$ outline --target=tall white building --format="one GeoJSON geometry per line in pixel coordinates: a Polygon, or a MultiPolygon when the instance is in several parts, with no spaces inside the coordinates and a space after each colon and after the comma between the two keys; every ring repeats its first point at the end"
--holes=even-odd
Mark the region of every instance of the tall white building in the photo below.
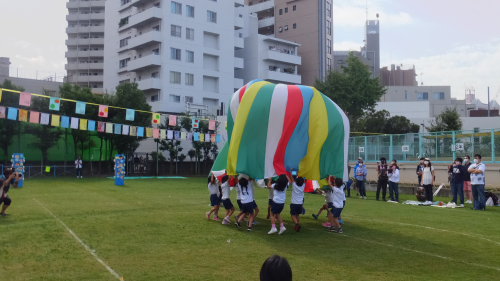
{"type": "Polygon", "coordinates": [[[111,92],[119,83],[136,82],[144,92],[148,101],[152,106],[152,111],[166,113],[176,113],[188,111],[195,113],[213,115],[222,115],[227,113],[227,101],[235,89],[243,86],[243,80],[235,78],[234,70],[243,68],[243,59],[235,57],[235,50],[244,48],[244,40],[240,36],[239,30],[243,28],[243,0],[183,0],[171,1],[149,0],[123,0],[119,1],[106,1],[106,13],[105,64],[104,88],[111,92]]]}
{"type": "Polygon", "coordinates": [[[68,50],[65,55],[67,59],[67,63],[65,67],[67,71],[67,82],[73,83],[85,87],[92,88],[92,92],[97,93],[103,93],[103,77],[104,55],[104,44],[105,0],[71,0],[66,3],[68,11],[67,19],[68,23],[66,30],[68,37],[66,44],[68,50]]]}

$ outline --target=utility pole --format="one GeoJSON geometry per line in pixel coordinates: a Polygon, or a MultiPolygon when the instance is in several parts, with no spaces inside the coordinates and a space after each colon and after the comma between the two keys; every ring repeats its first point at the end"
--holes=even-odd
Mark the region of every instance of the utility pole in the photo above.
{"type": "Polygon", "coordinates": [[[490,117],[490,98],[489,85],[488,87],[488,102],[487,100],[488,106],[488,117],[490,117]]]}

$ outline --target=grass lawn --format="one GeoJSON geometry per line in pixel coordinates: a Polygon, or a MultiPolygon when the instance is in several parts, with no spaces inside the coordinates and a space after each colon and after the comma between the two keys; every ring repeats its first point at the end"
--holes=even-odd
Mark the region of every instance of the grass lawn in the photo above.
{"type": "MultiPolygon", "coordinates": [[[[324,214],[317,222],[312,217],[324,202],[324,196],[305,194],[306,215],[301,218],[302,230],[298,233],[293,231],[293,224],[289,215],[290,191],[282,214],[288,229],[283,235],[267,235],[271,223],[266,219],[268,190],[256,190],[256,201],[261,210],[253,232],[206,220],[205,214],[208,210],[209,196],[205,178],[127,180],[125,186],[115,186],[112,179],[28,179],[22,189],[11,189],[12,206],[6,211],[12,216],[0,218],[0,275],[2,280],[118,280],[63,226],[63,222],[101,260],[125,280],[258,280],[261,265],[269,255],[278,254],[287,258],[292,268],[295,280],[498,280],[500,276],[500,207],[488,207],[486,211],[473,211],[470,204],[461,209],[446,209],[379,202],[374,200],[374,193],[368,193],[368,200],[348,198],[343,214],[344,234],[328,233],[321,224],[327,220],[324,214]],[[61,222],[48,213],[53,213],[61,222]]],[[[409,195],[401,195],[401,201],[416,198],[409,195]]],[[[236,196],[234,191],[230,198],[236,206],[236,196]]],[[[437,198],[447,202],[449,198],[437,198]]]]}

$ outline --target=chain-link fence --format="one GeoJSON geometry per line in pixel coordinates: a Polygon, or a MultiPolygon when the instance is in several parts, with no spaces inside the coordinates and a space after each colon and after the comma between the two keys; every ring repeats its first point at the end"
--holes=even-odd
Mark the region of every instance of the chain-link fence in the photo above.
{"type": "Polygon", "coordinates": [[[358,157],[363,158],[365,162],[375,162],[384,157],[389,160],[395,159],[399,162],[410,162],[417,161],[422,157],[430,158],[434,162],[448,163],[457,157],[461,157],[468,155],[472,157],[476,154],[481,154],[483,162],[490,163],[500,163],[500,129],[486,129],[484,130],[470,130],[442,132],[422,133],[413,133],[401,135],[384,135],[352,137],[349,140],[349,161],[356,161],[358,157]]]}

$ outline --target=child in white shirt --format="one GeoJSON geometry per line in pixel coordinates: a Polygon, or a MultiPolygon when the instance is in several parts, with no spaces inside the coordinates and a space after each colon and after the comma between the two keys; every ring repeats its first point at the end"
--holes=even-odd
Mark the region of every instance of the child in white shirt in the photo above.
{"type": "Polygon", "coordinates": [[[214,214],[213,220],[218,221],[220,221],[218,217],[218,212],[220,203],[219,200],[219,190],[218,185],[215,178],[213,174],[211,174],[211,175],[208,179],[208,187],[210,194],[210,198],[212,209],[208,212],[206,214],[207,219],[210,220],[210,216],[213,212],[214,214]]]}
{"type": "Polygon", "coordinates": [[[229,180],[231,176],[227,175],[223,176],[221,180],[222,182],[221,186],[222,190],[222,201],[223,205],[226,210],[226,213],[224,218],[222,224],[227,225],[231,224],[230,220],[230,216],[234,213],[235,209],[230,199],[230,195],[231,189],[230,190],[229,180]]]}
{"type": "Polygon", "coordinates": [[[339,219],[344,206],[344,197],[345,195],[342,188],[343,182],[341,178],[335,178],[335,185],[332,185],[330,180],[328,181],[333,193],[333,207],[331,210],[329,219],[332,226],[327,230],[331,232],[344,233],[339,223],[338,219],[339,219]],[[337,227],[337,230],[334,228],[337,227]]]}
{"type": "Polygon", "coordinates": [[[286,192],[288,185],[291,180],[288,176],[283,174],[279,176],[279,177],[275,184],[271,184],[271,178],[269,178],[268,185],[268,189],[274,188],[274,195],[271,210],[271,214],[270,218],[271,218],[272,227],[268,234],[272,234],[278,231],[277,230],[275,224],[275,220],[278,219],[280,223],[280,230],[279,234],[282,234],[286,229],[284,226],[283,221],[280,215],[283,209],[286,198],[286,192]]]}

